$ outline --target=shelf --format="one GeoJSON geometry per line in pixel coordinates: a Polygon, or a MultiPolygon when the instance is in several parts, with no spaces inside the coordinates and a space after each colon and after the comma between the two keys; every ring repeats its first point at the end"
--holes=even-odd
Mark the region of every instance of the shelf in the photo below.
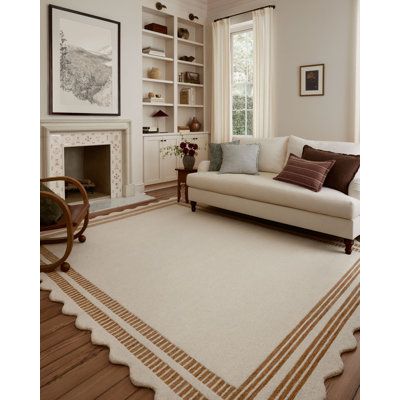
{"type": "Polygon", "coordinates": [[[195,108],[203,108],[204,106],[205,105],[200,105],[184,104],[178,104],[179,107],[195,108]]]}
{"type": "Polygon", "coordinates": [[[142,105],[145,106],[157,106],[172,107],[174,106],[173,103],[157,103],[153,102],[153,103],[146,102],[142,102],[142,105]]]}
{"type": "Polygon", "coordinates": [[[173,84],[173,81],[167,80],[154,79],[148,78],[142,78],[143,82],[159,83],[166,84],[173,84]]]}
{"type": "Polygon", "coordinates": [[[160,33],[152,31],[146,29],[142,29],[143,34],[144,34],[155,37],[159,38],[170,39],[168,40],[173,40],[174,37],[173,36],[160,33]]]}
{"type": "Polygon", "coordinates": [[[173,58],[164,57],[152,55],[147,54],[143,53],[142,52],[142,56],[145,58],[148,58],[153,59],[160,60],[168,62],[173,62],[173,58]]]}
{"type": "Polygon", "coordinates": [[[196,46],[203,47],[204,45],[203,43],[187,40],[186,39],[178,38],[178,42],[179,42],[183,44],[193,45],[196,46]]]}
{"type": "Polygon", "coordinates": [[[190,65],[198,67],[204,67],[204,65],[199,63],[186,61],[180,60],[178,60],[178,63],[181,64],[190,65]]]}
{"type": "Polygon", "coordinates": [[[187,83],[185,82],[178,82],[178,85],[185,86],[196,87],[203,88],[204,85],[202,84],[187,83]]]}

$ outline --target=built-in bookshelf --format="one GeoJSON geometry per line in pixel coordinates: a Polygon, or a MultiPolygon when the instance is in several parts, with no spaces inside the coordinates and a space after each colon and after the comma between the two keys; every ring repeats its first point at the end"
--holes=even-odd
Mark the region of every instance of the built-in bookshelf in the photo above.
{"type": "Polygon", "coordinates": [[[205,132],[205,81],[205,45],[204,26],[200,23],[148,7],[142,7],[142,48],[151,48],[151,50],[160,50],[160,53],[154,52],[155,54],[142,53],[142,93],[143,115],[143,126],[158,127],[161,134],[177,135],[179,126],[188,126],[194,116],[202,125],[201,131],[205,132]],[[145,29],[145,25],[154,23],[167,27],[167,33],[160,33],[145,29]],[[187,72],[191,73],[191,77],[199,76],[199,83],[182,81],[188,78],[187,72]],[[185,38],[178,38],[178,28],[186,29],[189,36],[185,38]],[[149,102],[144,100],[151,93],[159,96],[159,101],[149,102]],[[161,118],[154,118],[153,115],[160,109],[169,116],[161,118]],[[155,76],[150,76],[149,71],[156,68],[159,73],[155,76]],[[179,59],[184,56],[195,59],[191,61],[179,59]],[[189,95],[180,97],[182,90],[189,95]]]}

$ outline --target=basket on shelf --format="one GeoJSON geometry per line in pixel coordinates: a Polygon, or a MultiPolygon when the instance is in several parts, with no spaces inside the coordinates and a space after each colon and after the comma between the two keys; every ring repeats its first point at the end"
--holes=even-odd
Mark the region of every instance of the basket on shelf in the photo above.
{"type": "Polygon", "coordinates": [[[151,79],[161,79],[161,72],[159,68],[153,67],[148,72],[148,77],[151,79]]]}

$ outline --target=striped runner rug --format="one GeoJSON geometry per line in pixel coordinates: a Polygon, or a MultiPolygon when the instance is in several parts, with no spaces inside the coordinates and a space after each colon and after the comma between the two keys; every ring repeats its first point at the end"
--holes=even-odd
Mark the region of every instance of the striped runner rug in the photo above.
{"type": "MultiPolygon", "coordinates": [[[[196,213],[172,199],[92,219],[87,232],[87,242],[75,245],[69,260],[72,269],[67,273],[57,271],[41,275],[43,289],[51,290],[50,299],[64,303],[63,313],[77,316],[76,323],[77,328],[91,330],[93,343],[107,345],[110,349],[110,361],[130,366],[132,380],[135,384],[154,388],[157,399],[259,399],[280,400],[293,399],[316,400],[325,398],[324,380],[342,371],[341,353],[355,348],[356,341],[352,333],[359,328],[359,245],[348,257],[339,241],[276,228],[251,220],[200,207],[196,213]]],[[[51,261],[63,252],[63,244],[41,247],[41,259],[51,261]]]]}

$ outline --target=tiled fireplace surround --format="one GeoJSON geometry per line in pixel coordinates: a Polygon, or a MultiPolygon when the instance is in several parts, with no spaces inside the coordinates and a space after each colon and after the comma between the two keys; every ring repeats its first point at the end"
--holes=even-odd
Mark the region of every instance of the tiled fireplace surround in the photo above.
{"type": "MultiPolygon", "coordinates": [[[[64,148],[69,147],[103,145],[110,145],[110,151],[111,198],[116,198],[130,196],[134,196],[134,187],[131,180],[131,151],[130,120],[108,121],[93,121],[87,122],[83,121],[59,120],[53,121],[41,121],[41,177],[60,176],[65,175],[64,160],[64,148]]],[[[58,181],[49,185],[57,194],[65,198],[64,182],[58,181]]]]}

